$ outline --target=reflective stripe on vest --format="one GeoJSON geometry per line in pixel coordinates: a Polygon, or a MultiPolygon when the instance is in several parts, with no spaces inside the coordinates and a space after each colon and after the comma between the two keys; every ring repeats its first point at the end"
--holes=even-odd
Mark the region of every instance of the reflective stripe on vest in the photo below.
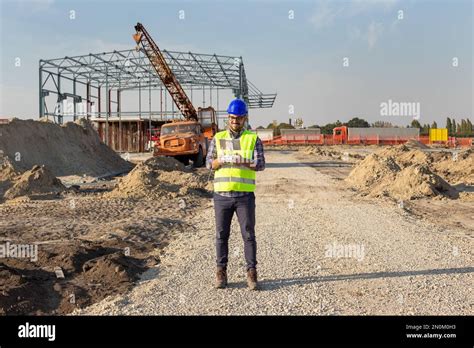
{"type": "MultiPolygon", "coordinates": [[[[221,192],[226,191],[253,192],[255,189],[255,183],[256,175],[255,171],[246,167],[235,164],[224,164],[215,172],[214,181],[214,191],[221,192]]],[[[256,134],[247,130],[243,132],[239,139],[232,139],[227,131],[218,132],[215,136],[216,142],[217,157],[225,155],[239,155],[243,158],[244,163],[253,160],[254,151],[257,138],[256,134]]]]}
{"type": "Polygon", "coordinates": [[[232,180],[229,180],[229,178],[221,177],[220,178],[216,178],[215,177],[214,182],[226,182],[231,181],[250,184],[255,184],[255,180],[253,179],[240,178],[236,177],[232,177],[232,180]]]}

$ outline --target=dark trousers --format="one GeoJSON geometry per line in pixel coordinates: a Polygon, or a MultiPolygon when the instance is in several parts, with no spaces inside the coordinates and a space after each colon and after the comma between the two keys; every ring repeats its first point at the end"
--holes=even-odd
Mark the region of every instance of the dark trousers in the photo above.
{"type": "Polygon", "coordinates": [[[240,197],[226,197],[214,193],[214,203],[216,226],[216,243],[217,267],[226,267],[228,262],[228,242],[230,234],[231,224],[232,218],[235,211],[237,215],[244,244],[244,252],[247,265],[247,270],[250,268],[256,268],[257,263],[256,256],[255,221],[255,196],[253,192],[248,195],[240,197]]]}

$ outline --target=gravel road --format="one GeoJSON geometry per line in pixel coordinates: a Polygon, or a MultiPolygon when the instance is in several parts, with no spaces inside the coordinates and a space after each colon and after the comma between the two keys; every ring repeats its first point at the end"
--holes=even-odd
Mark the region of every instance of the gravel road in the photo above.
{"type": "Polygon", "coordinates": [[[472,231],[444,229],[431,222],[415,218],[395,204],[379,200],[364,200],[342,186],[342,182],[320,172],[303,161],[293,152],[273,151],[267,153],[267,169],[257,174],[257,219],[258,267],[261,291],[253,292],[246,289],[243,248],[237,221],[233,222],[230,246],[229,288],[218,290],[213,288],[215,275],[214,224],[212,201],[195,220],[195,227],[181,234],[166,248],[160,265],[144,274],[143,279],[134,289],[124,296],[108,298],[75,314],[192,315],[228,314],[241,315],[289,314],[348,315],[370,314],[381,315],[397,314],[432,315],[468,315],[473,313],[473,254],[472,231]]]}

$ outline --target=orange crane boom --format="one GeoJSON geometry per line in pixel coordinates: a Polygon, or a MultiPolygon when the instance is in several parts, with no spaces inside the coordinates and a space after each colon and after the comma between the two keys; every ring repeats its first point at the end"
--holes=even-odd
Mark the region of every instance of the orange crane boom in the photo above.
{"type": "Polygon", "coordinates": [[[147,56],[164,85],[168,91],[177,107],[182,113],[186,120],[198,120],[197,112],[174,74],[171,70],[159,48],[141,23],[137,23],[135,27],[136,33],[132,36],[139,47],[140,45],[147,56]]]}

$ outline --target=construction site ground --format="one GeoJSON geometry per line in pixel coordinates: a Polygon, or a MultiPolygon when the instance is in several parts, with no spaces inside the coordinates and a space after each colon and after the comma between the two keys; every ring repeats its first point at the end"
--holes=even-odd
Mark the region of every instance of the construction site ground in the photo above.
{"type": "MultiPolygon", "coordinates": [[[[261,290],[256,292],[247,291],[242,242],[237,221],[233,222],[230,245],[229,288],[222,290],[214,290],[215,264],[214,234],[215,230],[209,171],[204,168],[190,170],[168,161],[144,162],[125,177],[106,177],[101,180],[79,176],[60,177],[65,183],[69,177],[68,189],[52,197],[19,197],[0,204],[2,239],[15,243],[39,243],[38,262],[19,259],[5,260],[0,270],[0,280],[3,291],[0,295],[0,309],[5,314],[190,314],[316,314],[320,315],[375,314],[471,314],[472,310],[474,204],[471,185],[456,185],[466,195],[461,199],[428,197],[400,202],[389,197],[368,198],[351,188],[346,181],[351,169],[380,147],[337,147],[320,148],[266,147],[267,168],[257,175],[257,219],[258,267],[261,290]],[[356,247],[359,253],[327,253],[339,247],[356,247]],[[61,267],[65,278],[55,276],[55,267],[61,267]]],[[[136,164],[150,156],[141,154],[128,159],[136,164]]]]}
{"type": "Polygon", "coordinates": [[[257,217],[258,265],[261,291],[253,292],[246,289],[243,248],[237,222],[233,222],[230,246],[229,287],[223,290],[214,290],[214,222],[212,202],[209,198],[193,217],[190,228],[182,229],[163,250],[160,264],[144,273],[142,280],[128,293],[110,297],[84,310],[77,310],[74,314],[165,314],[170,315],[229,314],[243,315],[260,314],[307,314],[328,315],[389,314],[428,315],[471,314],[473,309],[473,234],[472,217],[474,205],[471,201],[462,201],[462,207],[448,200],[436,200],[436,210],[426,214],[426,208],[434,199],[421,200],[402,206],[392,200],[362,198],[346,186],[341,179],[351,171],[347,161],[335,160],[294,151],[271,149],[266,152],[267,169],[257,175],[257,217]],[[326,254],[329,245],[356,245],[365,247],[362,257],[326,254]]]}
{"type": "Polygon", "coordinates": [[[83,184],[80,188],[57,199],[17,200],[0,205],[2,240],[17,244],[38,243],[38,258],[34,263],[27,259],[6,259],[0,269],[0,283],[4,292],[0,296],[0,311],[6,314],[66,314],[78,307],[87,306],[109,295],[121,294],[130,289],[141,273],[160,262],[160,250],[184,230],[193,228],[193,219],[202,204],[202,198],[191,198],[133,199],[120,197],[104,199],[103,194],[112,190],[114,180],[96,184],[83,184]],[[54,267],[60,267],[64,274],[63,280],[55,275],[54,267]]]}

